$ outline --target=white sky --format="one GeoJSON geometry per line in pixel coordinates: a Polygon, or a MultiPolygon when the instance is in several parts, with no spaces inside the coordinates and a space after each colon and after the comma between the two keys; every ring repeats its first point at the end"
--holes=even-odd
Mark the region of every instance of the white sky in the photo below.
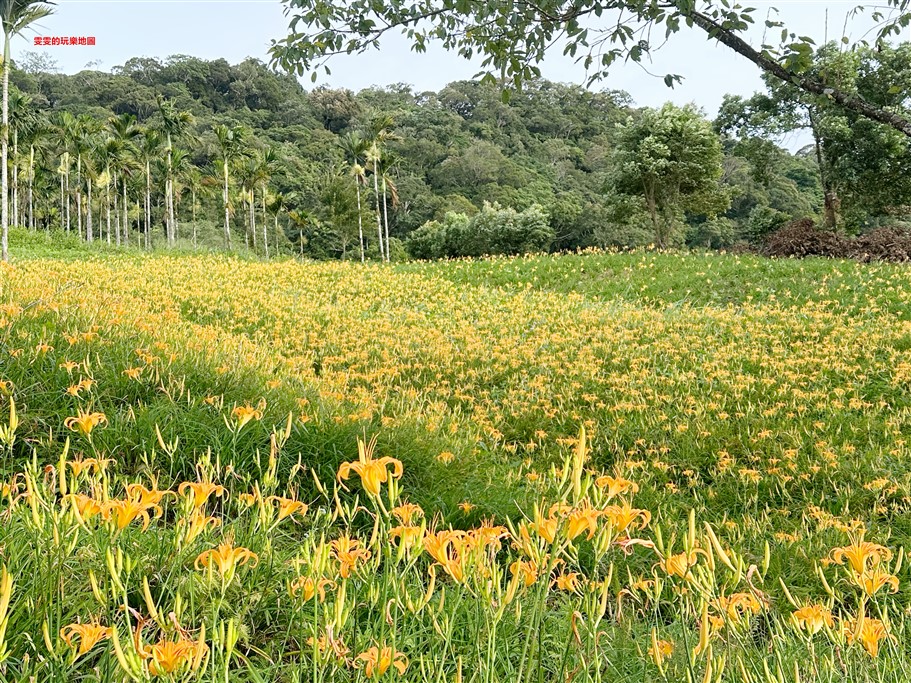
{"type": "MultiPolygon", "coordinates": [[[[55,14],[42,21],[36,32],[42,36],[94,36],[95,47],[69,46],[33,47],[33,33],[13,44],[14,58],[24,50],[45,52],[55,59],[64,73],[78,72],[90,62],[101,62],[96,68],[107,70],[135,56],[165,57],[174,54],[189,54],[208,59],[223,57],[233,64],[251,55],[268,61],[267,50],[272,39],[285,36],[288,23],[279,0],[58,0],[55,14]]],[[[762,87],[757,68],[726,48],[707,41],[702,34],[684,29],[656,54],[649,70],[660,77],[669,72],[681,74],[686,79],[672,90],[636,65],[616,65],[602,87],[629,91],[637,105],[658,106],[669,100],[679,103],[694,102],[713,116],[725,93],[748,95],[762,87]]],[[[473,77],[478,67],[438,48],[425,54],[412,54],[403,38],[397,36],[384,40],[381,51],[359,56],[339,56],[331,61],[332,77],[321,76],[318,82],[352,89],[403,82],[412,84],[417,90],[437,90],[450,81],[473,77]]],[[[809,35],[819,42],[842,37],[848,13],[859,4],[858,0],[776,0],[757,0],[744,3],[759,8],[755,15],[760,27],[768,7],[777,6],[780,18],[799,35],[809,35]]],[[[541,66],[545,77],[558,81],[581,83],[586,79],[583,68],[556,52],[541,66]]],[[[869,12],[847,21],[847,35],[853,39],[861,38],[871,25],[869,12]]],[[[762,41],[761,27],[751,38],[755,45],[762,41]]],[[[310,80],[305,75],[304,86],[310,88],[310,80]]]]}

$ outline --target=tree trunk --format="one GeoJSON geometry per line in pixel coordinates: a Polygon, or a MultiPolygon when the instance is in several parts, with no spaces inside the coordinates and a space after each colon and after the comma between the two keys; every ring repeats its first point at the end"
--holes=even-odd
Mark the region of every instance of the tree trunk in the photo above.
{"type": "Polygon", "coordinates": [[[13,178],[12,182],[13,194],[12,225],[16,226],[21,224],[19,213],[18,190],[18,129],[13,129],[13,155],[12,160],[13,178]]]}
{"type": "Polygon", "coordinates": [[[360,247],[360,254],[361,262],[365,263],[365,250],[362,215],[361,201],[360,182],[358,178],[355,178],[356,183],[357,197],[358,220],[360,247]]]}
{"type": "Polygon", "coordinates": [[[172,144],[170,131],[167,135],[167,168],[166,195],[167,227],[168,239],[169,246],[173,246],[176,238],[174,223],[173,196],[172,163],[172,144]]]}
{"type": "Polygon", "coordinates": [[[257,240],[255,220],[255,184],[251,182],[251,186],[249,192],[249,201],[248,208],[250,231],[252,242],[253,251],[255,252],[257,248],[257,240]]]}
{"type": "Polygon", "coordinates": [[[263,181],[261,193],[262,214],[263,236],[263,240],[266,259],[269,260],[269,249],[267,232],[266,209],[266,185],[263,181]]]}
{"type": "MultiPolygon", "coordinates": [[[[64,216],[65,212],[64,207],[65,200],[64,187],[64,174],[60,174],[60,179],[61,203],[60,212],[61,228],[65,227],[64,226],[64,216]]],[[[66,228],[66,232],[69,233],[69,227],[68,216],[67,214],[66,228]]],[[[67,204],[67,209],[68,207],[68,201],[67,204]]]]}
{"type": "Polygon", "coordinates": [[[92,178],[87,174],[87,191],[86,214],[86,231],[87,241],[91,243],[94,239],[93,227],[92,204],[92,178]]]}
{"type": "Polygon", "coordinates": [[[77,173],[76,194],[77,232],[80,238],[83,238],[82,225],[82,213],[81,190],[81,154],[77,156],[77,173]]]}
{"type": "Polygon", "coordinates": [[[390,261],[389,240],[388,210],[387,207],[387,189],[385,175],[382,182],[383,198],[383,209],[385,233],[385,249],[386,247],[385,259],[388,263],[390,261]]]}
{"type": "Polygon", "coordinates": [[[279,213],[277,209],[274,216],[274,222],[273,239],[276,252],[278,254],[278,243],[279,245],[278,236],[278,215],[279,213]]]}
{"type": "Polygon", "coordinates": [[[648,212],[652,222],[655,235],[656,246],[660,249],[664,247],[663,231],[662,231],[658,214],[654,191],[648,187],[648,183],[644,181],[643,183],[648,212]]]}
{"type": "Polygon", "coordinates": [[[192,217],[193,225],[192,238],[192,242],[194,250],[197,248],[197,235],[196,212],[196,191],[195,186],[192,189],[192,217]]]}
{"type": "Polygon", "coordinates": [[[231,249],[230,232],[229,201],[229,183],[228,162],[226,157],[223,165],[224,175],[224,187],[223,198],[225,222],[224,223],[224,236],[226,249],[231,249]]]}
{"type": "Polygon", "coordinates": [[[145,246],[147,250],[150,249],[151,243],[150,237],[151,223],[151,205],[150,196],[151,192],[150,185],[150,163],[149,159],[146,159],[146,177],[145,200],[145,246]]]}
{"type": "MultiPolygon", "coordinates": [[[[105,202],[106,210],[106,222],[107,242],[109,246],[112,242],[111,237],[111,201],[110,188],[111,180],[109,176],[106,188],[106,198],[105,202]]],[[[118,235],[118,244],[119,242],[119,233],[118,235]]]]}
{"type": "Polygon", "coordinates": [[[114,229],[117,246],[121,246],[122,242],[121,237],[121,218],[119,200],[119,194],[116,179],[116,173],[113,180],[112,178],[114,188],[113,199],[114,229]]]}
{"type": "Polygon", "coordinates": [[[67,165],[65,174],[66,186],[66,231],[68,235],[71,231],[70,208],[70,196],[69,175],[69,171],[68,158],[67,160],[67,165]]]}
{"type": "Polygon", "coordinates": [[[808,115],[814,140],[814,145],[820,181],[824,196],[824,223],[825,227],[833,231],[837,229],[837,219],[836,208],[837,198],[834,189],[831,187],[826,167],[822,141],[812,111],[808,115]]]}
{"type": "Polygon", "coordinates": [[[383,235],[381,221],[381,217],[379,195],[379,190],[377,172],[377,167],[378,165],[375,157],[373,162],[374,170],[374,183],[376,206],[376,214],[378,231],[379,249],[380,256],[382,260],[384,254],[383,235]]]}
{"type": "Polygon", "coordinates": [[[123,193],[123,242],[125,246],[129,246],[129,225],[128,206],[126,178],[121,176],[121,178],[123,193]]]}
{"type": "Polygon", "coordinates": [[[9,218],[8,207],[8,107],[9,82],[10,38],[8,32],[4,31],[4,48],[2,68],[3,74],[2,99],[2,132],[0,146],[0,162],[2,169],[0,173],[2,188],[2,208],[0,208],[0,223],[2,227],[0,239],[0,259],[5,262],[9,260],[8,245],[9,218]]]}
{"type": "Polygon", "coordinates": [[[34,218],[33,189],[34,165],[34,145],[30,145],[29,177],[28,175],[28,193],[29,217],[28,222],[30,229],[35,230],[36,226],[34,218]]]}

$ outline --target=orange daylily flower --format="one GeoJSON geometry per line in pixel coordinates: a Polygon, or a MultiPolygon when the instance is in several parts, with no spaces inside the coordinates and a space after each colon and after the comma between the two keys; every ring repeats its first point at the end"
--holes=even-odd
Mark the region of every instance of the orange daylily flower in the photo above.
{"type": "Polygon", "coordinates": [[[64,426],[73,431],[78,432],[87,437],[90,436],[94,428],[103,424],[107,424],[108,420],[103,412],[87,412],[80,410],[77,416],[68,417],[64,422],[64,426]]]}
{"type": "Polygon", "coordinates": [[[339,562],[339,575],[343,578],[348,578],[356,567],[358,562],[365,561],[371,557],[370,551],[360,547],[360,540],[353,539],[346,535],[331,541],[332,556],[339,562]]]}
{"type": "Polygon", "coordinates": [[[469,531],[466,538],[467,544],[474,548],[491,548],[497,552],[501,547],[501,540],[508,535],[508,531],[505,526],[498,525],[494,525],[492,520],[483,520],[481,525],[469,531]]]}
{"type": "Polygon", "coordinates": [[[404,525],[410,525],[417,519],[423,517],[424,513],[421,507],[412,503],[405,503],[391,509],[391,514],[394,516],[404,525]]]}
{"type": "Polygon", "coordinates": [[[148,507],[157,507],[165,496],[169,495],[173,495],[173,492],[168,490],[148,489],[141,484],[133,483],[126,486],[127,496],[148,507]]]}
{"type": "Polygon", "coordinates": [[[672,656],[674,649],[674,643],[667,640],[659,640],[653,637],[653,641],[648,650],[648,655],[656,665],[660,668],[665,660],[672,656]]]}
{"type": "Polygon", "coordinates": [[[232,411],[231,416],[235,421],[237,431],[241,429],[252,420],[260,420],[263,416],[262,410],[253,407],[248,404],[241,406],[236,406],[232,411]]]}
{"type": "Polygon", "coordinates": [[[681,578],[687,578],[689,573],[690,568],[696,565],[700,554],[706,554],[701,549],[697,549],[688,553],[682,552],[678,554],[668,556],[662,559],[659,564],[669,576],[677,576],[681,578]]]}
{"type": "Polygon", "coordinates": [[[183,496],[190,492],[192,493],[192,504],[193,508],[201,508],[213,494],[218,497],[222,497],[226,494],[226,490],[223,486],[214,484],[207,482],[184,482],[179,485],[178,490],[179,495],[183,496]]]}
{"type": "Polygon", "coordinates": [[[75,476],[78,477],[86,470],[91,470],[96,474],[105,469],[107,465],[113,460],[109,459],[102,459],[94,458],[84,458],[68,461],[66,463],[70,468],[75,476]]]}
{"type": "Polygon", "coordinates": [[[510,570],[513,575],[519,577],[525,587],[529,587],[537,581],[539,570],[537,563],[533,561],[517,560],[510,565],[510,570]]]}
{"type": "Polygon", "coordinates": [[[85,521],[87,521],[99,514],[103,512],[104,504],[87,495],[81,494],[75,494],[70,497],[79,512],[79,516],[85,521]]]}
{"type": "Polygon", "coordinates": [[[295,514],[304,516],[310,507],[306,504],[297,500],[273,495],[267,498],[267,502],[276,503],[278,507],[278,522],[295,514]]]}
{"type": "Polygon", "coordinates": [[[424,549],[453,579],[460,583],[464,580],[464,571],[462,553],[464,542],[465,533],[460,531],[444,530],[436,532],[428,532],[424,538],[424,549]]]}
{"type": "Polygon", "coordinates": [[[179,629],[179,636],[173,640],[160,639],[157,643],[150,645],[144,645],[141,641],[141,632],[146,622],[142,621],[137,625],[134,635],[134,647],[152,677],[168,676],[184,670],[197,671],[209,649],[205,641],[205,627],[201,628],[198,641],[191,640],[183,629],[179,629]]]}
{"type": "Polygon", "coordinates": [[[143,520],[143,530],[147,529],[151,520],[149,510],[154,511],[156,518],[162,516],[162,508],[157,505],[146,505],[133,499],[121,500],[114,500],[108,501],[103,505],[102,513],[105,520],[114,522],[118,530],[123,530],[136,519],[143,520]]]}
{"type": "Polygon", "coordinates": [[[884,623],[877,619],[866,617],[861,613],[858,619],[846,619],[843,623],[843,632],[849,644],[860,643],[871,657],[876,657],[879,649],[879,642],[885,638],[891,638],[887,631],[884,623]]]}
{"type": "Polygon", "coordinates": [[[405,549],[409,550],[420,545],[422,538],[423,528],[418,526],[408,526],[400,525],[390,529],[389,534],[391,538],[400,540],[400,545],[405,549]]]}
{"type": "Polygon", "coordinates": [[[101,626],[96,620],[94,622],[86,624],[74,623],[65,627],[60,630],[60,636],[69,647],[74,649],[75,653],[75,658],[79,658],[91,650],[95,645],[111,636],[112,628],[110,627],[101,626]],[[74,645],[74,640],[78,637],[79,643],[77,649],[74,645]]]}
{"type": "Polygon", "coordinates": [[[818,604],[804,606],[792,613],[792,618],[794,622],[800,629],[804,630],[810,635],[814,635],[825,627],[834,628],[834,621],[831,612],[823,606],[818,604]]]}
{"type": "Polygon", "coordinates": [[[868,563],[872,566],[878,565],[882,561],[889,561],[892,556],[891,550],[883,546],[863,540],[862,536],[855,542],[849,545],[832,549],[830,556],[832,561],[840,565],[846,562],[856,574],[863,574],[867,567],[868,563]]]}
{"type": "Polygon", "coordinates": [[[859,574],[854,574],[853,579],[866,595],[872,597],[884,586],[889,586],[891,594],[897,592],[899,587],[899,581],[897,577],[888,573],[878,566],[859,574]]]}
{"type": "Polygon", "coordinates": [[[403,464],[398,460],[391,457],[374,458],[373,454],[376,444],[376,436],[375,436],[366,444],[358,438],[358,460],[342,463],[339,468],[337,476],[339,480],[347,480],[352,471],[360,476],[363,488],[372,496],[379,496],[381,485],[391,478],[400,478],[403,473],[403,464]],[[388,471],[391,466],[392,472],[388,471]]]}
{"type": "Polygon", "coordinates": [[[193,510],[188,518],[179,520],[177,524],[184,530],[184,535],[183,542],[188,544],[193,542],[199,536],[209,527],[213,528],[217,527],[221,524],[221,520],[215,517],[206,515],[202,510],[197,508],[193,510]]]}
{"type": "Polygon", "coordinates": [[[628,491],[634,493],[638,492],[639,488],[638,484],[619,476],[615,477],[607,475],[598,477],[595,481],[595,485],[605,490],[605,494],[608,500],[609,500],[628,491]]]}
{"type": "Polygon", "coordinates": [[[196,559],[194,566],[198,571],[213,566],[226,581],[230,581],[238,567],[251,563],[254,567],[258,562],[258,555],[245,547],[236,547],[229,541],[221,544],[215,548],[202,552],[196,559]]]}
{"type": "Polygon", "coordinates": [[[537,509],[535,512],[535,519],[531,527],[539,536],[550,544],[554,543],[559,527],[560,520],[551,513],[552,516],[544,518],[537,509]]]}
{"type": "Polygon", "coordinates": [[[326,588],[333,589],[337,586],[334,581],[324,578],[316,579],[309,577],[300,577],[290,585],[290,594],[295,597],[300,594],[304,601],[308,601],[318,594],[320,603],[324,601],[326,588]]]}
{"type": "Polygon", "coordinates": [[[579,572],[570,572],[566,573],[562,573],[554,579],[554,585],[560,590],[571,592],[577,591],[581,585],[580,576],[579,572]]]}
{"type": "Polygon", "coordinates": [[[587,539],[591,539],[597,531],[598,527],[598,518],[602,513],[586,504],[576,509],[572,510],[569,514],[567,529],[567,537],[572,541],[583,533],[587,532],[587,539]]]}
{"type": "Polygon", "coordinates": [[[356,660],[364,662],[364,673],[367,678],[377,678],[381,677],[392,667],[398,671],[399,675],[403,675],[408,665],[408,661],[404,654],[395,650],[392,647],[386,646],[381,647],[373,646],[369,649],[357,656],[356,660]]]}
{"type": "Polygon", "coordinates": [[[755,615],[761,610],[762,605],[758,599],[750,593],[744,593],[743,592],[733,594],[729,596],[724,596],[718,599],[718,607],[726,614],[729,621],[735,624],[740,624],[746,614],[755,615]]]}
{"type": "Polygon", "coordinates": [[[612,505],[605,508],[604,515],[610,523],[615,533],[623,533],[632,528],[638,530],[644,529],[651,522],[651,513],[646,510],[634,508],[627,502],[622,505],[612,505]]]}

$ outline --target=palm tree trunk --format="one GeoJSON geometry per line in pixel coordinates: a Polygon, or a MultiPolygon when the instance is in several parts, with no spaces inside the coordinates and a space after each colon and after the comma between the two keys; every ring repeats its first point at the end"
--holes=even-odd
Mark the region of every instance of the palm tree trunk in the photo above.
{"type": "Polygon", "coordinates": [[[262,211],[263,239],[266,259],[269,260],[269,249],[267,232],[266,209],[266,185],[263,181],[261,193],[262,211]]]}
{"type": "Polygon", "coordinates": [[[196,211],[196,191],[195,186],[192,189],[192,219],[193,223],[192,240],[193,248],[196,249],[197,247],[197,234],[196,211]]]}
{"type": "Polygon", "coordinates": [[[91,243],[94,239],[93,228],[92,205],[92,180],[90,175],[87,175],[87,191],[86,214],[86,231],[87,241],[91,243]]]}
{"type": "Polygon", "coordinates": [[[0,171],[0,185],[2,185],[2,209],[0,209],[0,224],[2,224],[2,237],[0,237],[0,259],[5,262],[9,260],[8,243],[9,218],[8,211],[8,165],[7,161],[8,153],[8,113],[9,75],[10,49],[10,34],[4,30],[4,48],[2,68],[3,74],[2,101],[2,141],[0,145],[0,164],[2,164],[2,171],[0,171]]]}
{"type": "Polygon", "coordinates": [[[359,237],[360,243],[360,254],[361,262],[365,263],[365,251],[363,227],[363,221],[361,203],[360,180],[356,177],[355,179],[356,185],[358,216],[359,237]]]}
{"type": "Polygon", "coordinates": [[[12,185],[13,189],[13,198],[12,225],[21,225],[19,214],[18,191],[18,129],[13,129],[13,155],[12,159],[13,179],[12,185]]]}
{"type": "Polygon", "coordinates": [[[387,197],[387,188],[385,174],[382,181],[383,203],[384,224],[385,230],[385,249],[386,247],[385,259],[388,263],[390,261],[389,242],[389,227],[388,220],[387,197]]]}
{"type": "Polygon", "coordinates": [[[76,194],[77,231],[80,238],[83,238],[82,227],[82,214],[81,191],[81,155],[77,155],[77,171],[76,194]]]}
{"type": "MultiPolygon", "coordinates": [[[[60,212],[61,228],[63,228],[65,210],[64,209],[65,198],[64,189],[64,174],[60,174],[60,179],[61,203],[60,212]]],[[[67,219],[66,224],[66,231],[69,232],[69,223],[67,219]]],[[[67,204],[67,209],[68,207],[68,201],[67,204]]],[[[67,217],[68,220],[68,214],[67,217]]]]}
{"type": "Polygon", "coordinates": [[[151,244],[150,240],[151,218],[150,185],[150,162],[148,158],[146,160],[146,177],[145,200],[145,246],[147,250],[150,249],[151,244]]]}
{"type": "Polygon", "coordinates": [[[277,254],[278,250],[278,218],[279,212],[277,209],[274,216],[274,221],[273,240],[277,254]]]}
{"type": "Polygon", "coordinates": [[[229,201],[229,185],[228,162],[226,157],[223,164],[224,178],[224,185],[223,198],[225,222],[224,223],[224,231],[225,245],[227,249],[231,249],[230,232],[229,201]]]}
{"type": "Polygon", "coordinates": [[[374,183],[376,206],[376,212],[378,232],[379,248],[380,257],[383,258],[384,253],[383,234],[382,230],[379,197],[379,190],[377,172],[377,161],[375,157],[373,161],[374,173],[374,183]]]}
{"type": "Polygon", "coordinates": [[[129,223],[128,208],[127,191],[126,180],[123,176],[121,179],[123,191],[123,241],[125,246],[129,246],[129,223]]]}
{"type": "Polygon", "coordinates": [[[122,242],[121,237],[121,218],[119,202],[119,194],[116,179],[116,174],[113,175],[112,182],[114,188],[113,199],[113,209],[116,246],[121,246],[122,242]]]}
{"type": "Polygon", "coordinates": [[[33,195],[34,160],[34,145],[30,145],[30,155],[28,181],[28,195],[29,215],[28,224],[30,229],[35,230],[33,195]]]}
{"type": "Polygon", "coordinates": [[[255,253],[257,246],[257,241],[255,219],[255,184],[251,182],[249,197],[248,211],[249,215],[250,232],[252,239],[252,246],[255,253]]]}
{"type": "Polygon", "coordinates": [[[67,166],[65,175],[66,185],[66,231],[68,235],[71,231],[70,208],[71,203],[70,200],[69,172],[68,159],[67,161],[67,166]]]}
{"type": "MultiPolygon", "coordinates": [[[[108,177],[108,183],[106,187],[106,198],[105,202],[106,208],[106,222],[107,242],[109,246],[112,242],[111,237],[111,202],[110,187],[111,181],[108,177]]],[[[119,231],[118,233],[118,245],[119,243],[119,231]]]]}
{"type": "Polygon", "coordinates": [[[167,169],[166,192],[167,229],[169,246],[173,246],[176,238],[174,226],[173,193],[172,166],[172,144],[170,131],[167,135],[167,169]]]}

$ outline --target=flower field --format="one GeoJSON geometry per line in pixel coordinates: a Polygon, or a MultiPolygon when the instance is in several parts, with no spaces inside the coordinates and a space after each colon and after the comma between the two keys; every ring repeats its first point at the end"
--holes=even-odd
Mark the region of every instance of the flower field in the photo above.
{"type": "Polygon", "coordinates": [[[0,274],[0,681],[425,681],[429,682],[678,681],[777,683],[804,681],[907,681],[911,677],[908,572],[903,550],[911,538],[911,273],[899,266],[639,252],[388,266],[341,263],[258,262],[229,257],[78,253],[25,244],[0,274]]]}

